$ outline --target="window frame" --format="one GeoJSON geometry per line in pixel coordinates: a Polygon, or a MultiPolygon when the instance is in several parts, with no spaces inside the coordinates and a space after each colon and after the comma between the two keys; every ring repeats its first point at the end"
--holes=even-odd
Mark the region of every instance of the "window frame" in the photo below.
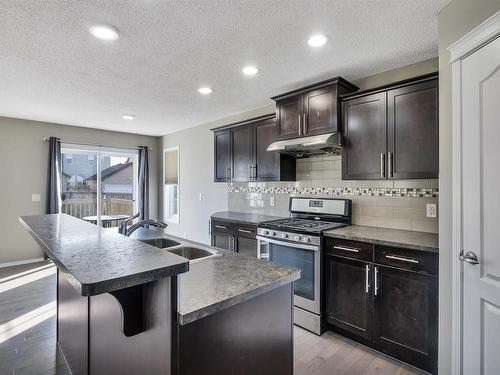
{"type": "Polygon", "coordinates": [[[96,196],[97,206],[96,211],[97,215],[97,226],[102,227],[101,215],[102,217],[102,189],[100,188],[101,184],[101,158],[106,156],[129,157],[133,159],[133,194],[132,198],[133,204],[133,214],[137,212],[138,208],[137,206],[138,188],[138,164],[139,150],[98,146],[83,145],[61,142],[61,154],[77,154],[94,155],[96,160],[96,171],[97,177],[96,196]]]}
{"type": "Polygon", "coordinates": [[[180,222],[180,215],[181,209],[180,198],[181,192],[180,188],[181,184],[180,171],[180,161],[181,155],[180,146],[173,146],[175,147],[164,148],[162,156],[162,174],[163,196],[163,220],[168,223],[179,224],[180,222]],[[165,184],[166,172],[165,157],[167,152],[171,152],[176,150],[177,154],[177,185],[165,184]],[[169,198],[170,194],[167,188],[170,186],[177,186],[177,214],[172,216],[168,215],[169,207],[168,203],[170,200],[169,198]]]}

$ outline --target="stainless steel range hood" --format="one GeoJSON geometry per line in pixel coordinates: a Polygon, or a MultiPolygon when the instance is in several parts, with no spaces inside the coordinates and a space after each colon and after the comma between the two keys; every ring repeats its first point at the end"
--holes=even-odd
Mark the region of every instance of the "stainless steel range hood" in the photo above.
{"type": "Polygon", "coordinates": [[[302,157],[321,154],[336,153],[340,152],[342,145],[342,138],[341,134],[337,132],[305,137],[288,140],[273,142],[267,149],[267,151],[273,151],[291,155],[297,157],[302,157]]]}

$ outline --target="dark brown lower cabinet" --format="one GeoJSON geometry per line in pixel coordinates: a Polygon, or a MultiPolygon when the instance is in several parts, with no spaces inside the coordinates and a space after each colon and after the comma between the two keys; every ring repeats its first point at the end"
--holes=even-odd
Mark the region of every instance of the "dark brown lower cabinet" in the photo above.
{"type": "Polygon", "coordinates": [[[388,354],[399,358],[403,358],[408,362],[430,372],[435,372],[436,357],[438,321],[437,277],[389,267],[376,265],[378,290],[374,300],[374,331],[373,338],[380,350],[388,354]]]}
{"type": "Polygon", "coordinates": [[[243,255],[257,257],[257,241],[256,236],[257,228],[256,224],[248,223],[234,222],[229,220],[216,218],[211,218],[211,245],[217,247],[227,250],[237,252],[243,255]]]}
{"type": "Polygon", "coordinates": [[[370,267],[373,267],[369,263],[348,259],[327,254],[326,256],[327,298],[327,307],[328,321],[333,324],[348,331],[367,339],[372,339],[373,309],[373,300],[370,291],[370,267]],[[349,300],[351,303],[344,303],[349,300]]]}
{"type": "Polygon", "coordinates": [[[380,246],[375,246],[371,244],[326,238],[324,248],[324,261],[325,305],[326,318],[332,330],[433,374],[437,374],[438,316],[438,253],[380,246]]]}
{"type": "Polygon", "coordinates": [[[253,257],[257,257],[257,240],[254,238],[247,237],[241,236],[237,236],[235,240],[236,242],[236,250],[239,254],[248,256],[253,257]]]}
{"type": "Polygon", "coordinates": [[[211,239],[211,245],[217,247],[227,250],[232,251],[232,246],[233,236],[230,234],[218,232],[212,232],[211,239]]]}

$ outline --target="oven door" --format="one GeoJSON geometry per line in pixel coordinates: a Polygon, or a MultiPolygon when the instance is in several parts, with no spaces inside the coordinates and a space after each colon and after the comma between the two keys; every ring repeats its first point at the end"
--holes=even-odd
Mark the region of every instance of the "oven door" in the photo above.
{"type": "Polygon", "coordinates": [[[314,313],[320,314],[320,253],[319,246],[296,243],[292,243],[258,236],[258,258],[271,261],[284,266],[294,267],[301,270],[301,279],[294,281],[294,304],[299,307],[314,313]]]}

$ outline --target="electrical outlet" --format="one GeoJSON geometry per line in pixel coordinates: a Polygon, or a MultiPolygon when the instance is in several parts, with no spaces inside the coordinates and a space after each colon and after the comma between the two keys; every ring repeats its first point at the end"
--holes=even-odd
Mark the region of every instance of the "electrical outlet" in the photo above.
{"type": "Polygon", "coordinates": [[[203,193],[199,193],[199,201],[202,201],[203,199],[203,193]]]}
{"type": "Polygon", "coordinates": [[[435,204],[427,204],[426,207],[426,216],[430,218],[435,218],[437,215],[437,205],[435,204]]]}
{"type": "Polygon", "coordinates": [[[36,194],[32,194],[32,200],[33,202],[37,202],[41,201],[41,195],[39,194],[34,193],[36,194]]]}
{"type": "Polygon", "coordinates": [[[273,207],[275,206],[275,197],[270,197],[270,206],[273,207]]]}

